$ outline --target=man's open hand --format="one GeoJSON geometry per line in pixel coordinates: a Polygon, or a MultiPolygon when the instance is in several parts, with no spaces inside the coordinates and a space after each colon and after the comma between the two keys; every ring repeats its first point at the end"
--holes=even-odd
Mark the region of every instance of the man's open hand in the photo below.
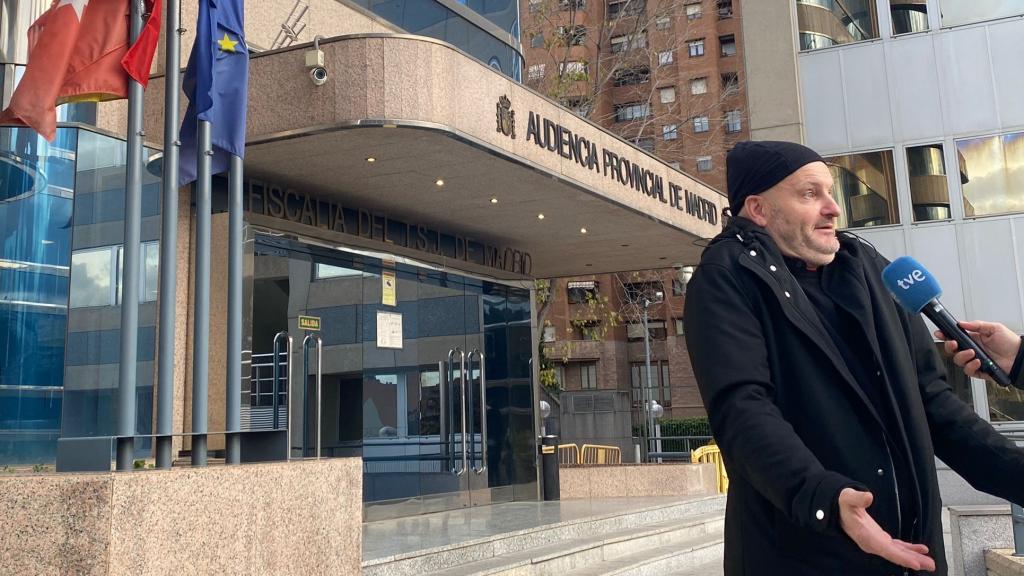
{"type": "Polygon", "coordinates": [[[935,562],[928,554],[928,547],[922,544],[912,544],[893,538],[880,527],[868,513],[866,509],[871,505],[874,496],[869,492],[863,492],[848,487],[841,491],[839,498],[839,511],[841,528],[864,552],[879,556],[895,564],[912,570],[935,571],[935,562]]]}

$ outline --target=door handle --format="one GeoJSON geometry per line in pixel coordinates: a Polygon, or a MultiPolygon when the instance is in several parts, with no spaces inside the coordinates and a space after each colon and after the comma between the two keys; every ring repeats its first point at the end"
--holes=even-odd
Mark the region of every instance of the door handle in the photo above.
{"type": "Polygon", "coordinates": [[[462,467],[457,473],[458,476],[465,474],[468,468],[468,450],[467,419],[467,392],[466,379],[467,375],[466,364],[466,355],[464,351],[459,348],[454,349],[460,355],[460,362],[461,376],[459,380],[460,390],[461,419],[462,455],[462,467]]]}
{"type": "Polygon", "coordinates": [[[480,475],[487,471],[487,428],[486,395],[485,364],[484,355],[478,348],[468,354],[470,362],[470,370],[472,367],[472,357],[477,355],[479,363],[479,378],[480,382],[479,389],[481,416],[481,464],[478,468],[475,464],[473,468],[474,473],[480,475]]]}

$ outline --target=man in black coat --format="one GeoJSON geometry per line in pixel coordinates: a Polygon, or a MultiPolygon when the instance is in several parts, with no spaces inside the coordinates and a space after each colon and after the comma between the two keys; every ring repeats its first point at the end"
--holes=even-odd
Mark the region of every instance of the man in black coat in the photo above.
{"type": "Polygon", "coordinates": [[[725,572],[728,576],[777,575],[796,576],[905,574],[909,570],[946,574],[935,457],[941,458],[976,488],[1015,502],[1024,502],[1024,454],[955,396],[945,379],[945,369],[922,318],[900,310],[882,283],[881,272],[887,262],[869,243],[835,229],[840,209],[832,197],[833,179],[821,156],[806,147],[786,142],[742,142],[727,155],[727,175],[732,222],[710,244],[688,285],[685,312],[687,344],[696,378],[730,476],[725,535],[725,572]]]}

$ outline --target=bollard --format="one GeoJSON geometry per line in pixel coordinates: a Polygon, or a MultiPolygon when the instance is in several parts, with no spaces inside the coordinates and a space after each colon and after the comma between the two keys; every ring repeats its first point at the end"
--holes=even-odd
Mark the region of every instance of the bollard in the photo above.
{"type": "Polygon", "coordinates": [[[1013,556],[1018,557],[1024,557],[1024,508],[1014,503],[1011,507],[1011,514],[1013,530],[1014,544],[1014,551],[1013,556]]]}
{"type": "Polygon", "coordinates": [[[560,500],[559,467],[557,447],[558,445],[558,436],[546,435],[542,437],[541,450],[541,464],[543,476],[543,501],[555,501],[560,500]]]}

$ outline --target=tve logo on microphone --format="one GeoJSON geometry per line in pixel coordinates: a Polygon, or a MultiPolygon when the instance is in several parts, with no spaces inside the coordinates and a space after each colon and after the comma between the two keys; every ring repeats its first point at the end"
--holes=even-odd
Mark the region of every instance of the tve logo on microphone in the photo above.
{"type": "Polygon", "coordinates": [[[928,302],[941,296],[941,289],[937,281],[926,271],[925,267],[911,257],[905,255],[895,260],[884,269],[882,274],[884,283],[902,307],[913,312],[920,312],[928,302]]]}

